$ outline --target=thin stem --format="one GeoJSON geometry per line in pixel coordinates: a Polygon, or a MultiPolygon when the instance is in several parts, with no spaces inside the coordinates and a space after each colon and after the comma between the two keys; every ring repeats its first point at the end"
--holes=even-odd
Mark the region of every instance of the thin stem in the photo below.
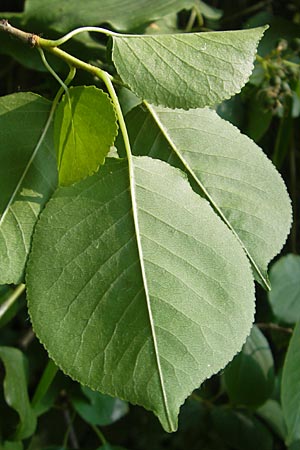
{"type": "MultiPolygon", "coordinates": [[[[69,96],[69,94],[67,86],[64,82],[57,74],[48,62],[46,58],[43,50],[41,47],[37,47],[37,48],[39,52],[43,63],[47,69],[58,82],[61,86],[67,95],[69,96]]],[[[76,73],[76,68],[72,66],[69,66],[70,68],[69,74],[66,81],[67,83],[71,82],[74,77],[76,73]]]]}
{"type": "MultiPolygon", "coordinates": [[[[40,46],[44,48],[51,47],[56,47],[60,46],[65,43],[71,39],[75,36],[84,32],[93,32],[103,34],[107,36],[115,37],[120,36],[120,34],[100,27],[94,27],[88,26],[90,27],[81,27],[74,30],[73,30],[62,37],[56,40],[51,40],[42,38],[38,36],[37,37],[37,46],[40,46]]],[[[122,36],[124,36],[123,33],[122,36]]]]}
{"type": "Polygon", "coordinates": [[[2,318],[6,313],[12,306],[17,300],[20,296],[25,290],[25,286],[24,284],[20,284],[13,292],[9,297],[4,303],[0,305],[0,321],[2,318]]]}
{"type": "Polygon", "coordinates": [[[226,18],[222,21],[223,23],[226,22],[235,20],[245,15],[253,14],[254,12],[263,8],[266,6],[269,6],[272,2],[272,0],[266,0],[262,1],[244,9],[245,10],[238,11],[237,13],[233,14],[226,18]]]}
{"type": "Polygon", "coordinates": [[[67,426],[67,431],[66,431],[63,443],[63,445],[64,449],[67,445],[68,439],[70,439],[70,443],[74,449],[79,449],[79,443],[73,426],[73,422],[75,418],[76,413],[73,414],[73,417],[71,417],[69,409],[65,409],[64,408],[63,413],[67,426]]]}
{"type": "Polygon", "coordinates": [[[195,21],[197,17],[197,12],[195,7],[193,7],[187,24],[185,30],[186,32],[190,32],[192,29],[194,25],[195,21]]]}
{"type": "Polygon", "coordinates": [[[50,358],[37,387],[32,400],[32,406],[33,408],[37,406],[44,397],[48,390],[58,371],[58,368],[55,364],[50,358]]]}
{"type": "Polygon", "coordinates": [[[257,323],[256,326],[261,329],[265,329],[275,331],[291,334],[293,333],[293,329],[280,326],[274,323],[257,323]]]}
{"type": "Polygon", "coordinates": [[[98,427],[92,424],[90,424],[91,427],[95,433],[98,437],[101,443],[104,445],[108,442],[107,441],[105,437],[101,431],[98,427]]]}
{"type": "Polygon", "coordinates": [[[120,104],[112,82],[112,77],[107,73],[98,68],[97,76],[102,79],[106,86],[115,107],[116,112],[120,128],[123,138],[127,156],[130,165],[132,165],[132,155],[130,143],[126,125],[120,104]]]}

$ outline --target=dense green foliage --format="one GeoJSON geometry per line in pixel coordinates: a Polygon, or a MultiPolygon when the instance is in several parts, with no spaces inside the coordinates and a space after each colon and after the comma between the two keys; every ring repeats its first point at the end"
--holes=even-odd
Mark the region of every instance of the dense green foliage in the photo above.
{"type": "Polygon", "coordinates": [[[8,4],[1,23],[0,48],[2,60],[0,110],[1,165],[0,170],[0,377],[0,448],[37,450],[54,448],[148,449],[298,449],[300,440],[300,368],[299,339],[300,299],[297,202],[299,198],[296,171],[298,154],[297,137],[300,112],[300,9],[295,2],[287,2],[293,13],[278,9],[277,1],[246,7],[233,15],[228,1],[115,1],[27,0],[8,4]],[[88,27],[61,36],[79,26],[88,27]],[[279,169],[291,192],[290,198],[279,169]],[[160,423],[147,410],[154,412],[160,423]]]}

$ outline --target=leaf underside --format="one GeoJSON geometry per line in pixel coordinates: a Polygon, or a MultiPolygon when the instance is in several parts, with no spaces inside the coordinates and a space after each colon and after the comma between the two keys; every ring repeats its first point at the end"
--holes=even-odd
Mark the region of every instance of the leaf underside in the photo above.
{"type": "Polygon", "coordinates": [[[254,310],[253,278],[246,256],[229,230],[215,214],[206,201],[193,192],[182,172],[161,161],[145,157],[133,157],[135,194],[130,193],[127,160],[108,159],[97,174],[69,187],[59,189],[47,205],[36,228],[27,274],[29,309],[35,331],[53,359],[67,374],[92,388],[153,410],[167,431],[174,431],[177,427],[177,416],[184,399],[205,379],[222,368],[242,346],[251,327],[254,310]],[[131,194],[138,211],[138,237],[134,228],[131,194]],[[141,241],[142,254],[137,251],[137,236],[141,241]],[[142,266],[146,277],[142,277],[142,266]]]}
{"type": "Polygon", "coordinates": [[[175,110],[148,105],[148,111],[137,108],[127,115],[126,122],[134,154],[140,155],[147,154],[152,157],[159,158],[183,169],[188,173],[195,189],[207,198],[216,211],[235,234],[240,244],[245,250],[253,266],[256,279],[264,286],[268,286],[267,271],[268,264],[281,249],[290,230],[292,213],[290,200],[283,180],[272,164],[257,145],[228,122],[222,119],[213,111],[207,108],[187,111],[175,110]]]}
{"type": "Polygon", "coordinates": [[[1,143],[0,190],[1,194],[0,203],[0,284],[18,283],[23,280],[23,273],[31,243],[32,232],[39,213],[57,185],[57,174],[55,157],[50,128],[33,161],[30,164],[30,159],[34,151],[49,115],[51,103],[35,94],[27,93],[18,93],[0,98],[0,137],[1,143]]]}
{"type": "Polygon", "coordinates": [[[118,73],[123,80],[137,96],[156,105],[162,105],[172,108],[181,108],[186,109],[214,105],[238,93],[247,81],[253,69],[253,63],[258,43],[264,33],[265,27],[236,31],[194,33],[169,35],[123,36],[113,37],[113,50],[112,57],[118,73]]]}

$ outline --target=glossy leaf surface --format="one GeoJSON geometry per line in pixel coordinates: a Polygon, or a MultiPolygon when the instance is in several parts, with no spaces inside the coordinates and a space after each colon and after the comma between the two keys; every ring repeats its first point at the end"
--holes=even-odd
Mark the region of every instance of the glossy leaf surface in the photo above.
{"type": "Polygon", "coordinates": [[[44,210],[36,229],[27,275],[29,309],[35,331],[55,362],[69,375],[96,390],[142,405],[156,414],[167,431],[176,430],[179,408],[187,396],[205,379],[222,368],[241,347],[251,327],[254,310],[253,280],[247,258],[230,231],[215,214],[206,201],[193,192],[183,173],[159,160],[133,157],[133,177],[131,187],[129,182],[127,160],[109,159],[97,174],[70,187],[59,189],[44,210]],[[136,213],[135,222],[132,213],[133,206],[136,213]]]}
{"type": "Polygon", "coordinates": [[[253,266],[256,278],[263,285],[268,286],[267,269],[268,263],[281,249],[289,232],[291,221],[291,209],[290,200],[284,182],[272,164],[257,145],[228,122],[222,119],[211,109],[198,109],[189,111],[175,110],[155,107],[148,105],[150,114],[137,108],[126,117],[134,154],[144,154],[165,160],[186,170],[196,189],[206,196],[208,200],[235,235],[247,254],[253,266]]]}
{"type": "Polygon", "coordinates": [[[113,37],[113,50],[112,57],[118,72],[122,79],[132,90],[137,96],[156,105],[162,105],[172,108],[182,108],[186,109],[214,105],[240,91],[249,78],[253,68],[253,62],[258,43],[266,28],[262,27],[251,30],[167,35],[127,36],[113,37]]]}
{"type": "Polygon", "coordinates": [[[76,87],[68,89],[69,95],[65,94],[57,109],[55,116],[54,129],[54,140],[57,152],[59,179],[59,185],[69,185],[92,174],[98,170],[99,165],[103,164],[106,156],[115,139],[117,132],[117,125],[115,111],[112,103],[109,97],[103,91],[92,86],[87,87],[76,87]]]}
{"type": "Polygon", "coordinates": [[[50,109],[50,103],[41,97],[30,93],[18,93],[0,98],[0,138],[1,142],[0,189],[1,194],[0,201],[0,284],[19,283],[23,278],[23,273],[30,246],[33,229],[40,211],[56,187],[57,179],[56,165],[50,126],[49,130],[39,147],[37,146],[48,118],[50,109]]]}

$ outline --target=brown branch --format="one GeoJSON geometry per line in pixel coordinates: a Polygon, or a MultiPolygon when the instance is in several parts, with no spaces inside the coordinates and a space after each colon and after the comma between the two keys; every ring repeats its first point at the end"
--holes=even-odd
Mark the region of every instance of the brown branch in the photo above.
{"type": "Polygon", "coordinates": [[[6,19],[2,19],[0,22],[0,31],[7,33],[12,36],[33,47],[36,46],[38,40],[38,36],[34,34],[22,31],[12,26],[6,19]]]}
{"type": "Polygon", "coordinates": [[[293,333],[293,329],[292,328],[284,327],[278,325],[274,323],[257,323],[256,326],[261,329],[265,329],[270,330],[282,332],[284,333],[291,334],[293,333]]]}

